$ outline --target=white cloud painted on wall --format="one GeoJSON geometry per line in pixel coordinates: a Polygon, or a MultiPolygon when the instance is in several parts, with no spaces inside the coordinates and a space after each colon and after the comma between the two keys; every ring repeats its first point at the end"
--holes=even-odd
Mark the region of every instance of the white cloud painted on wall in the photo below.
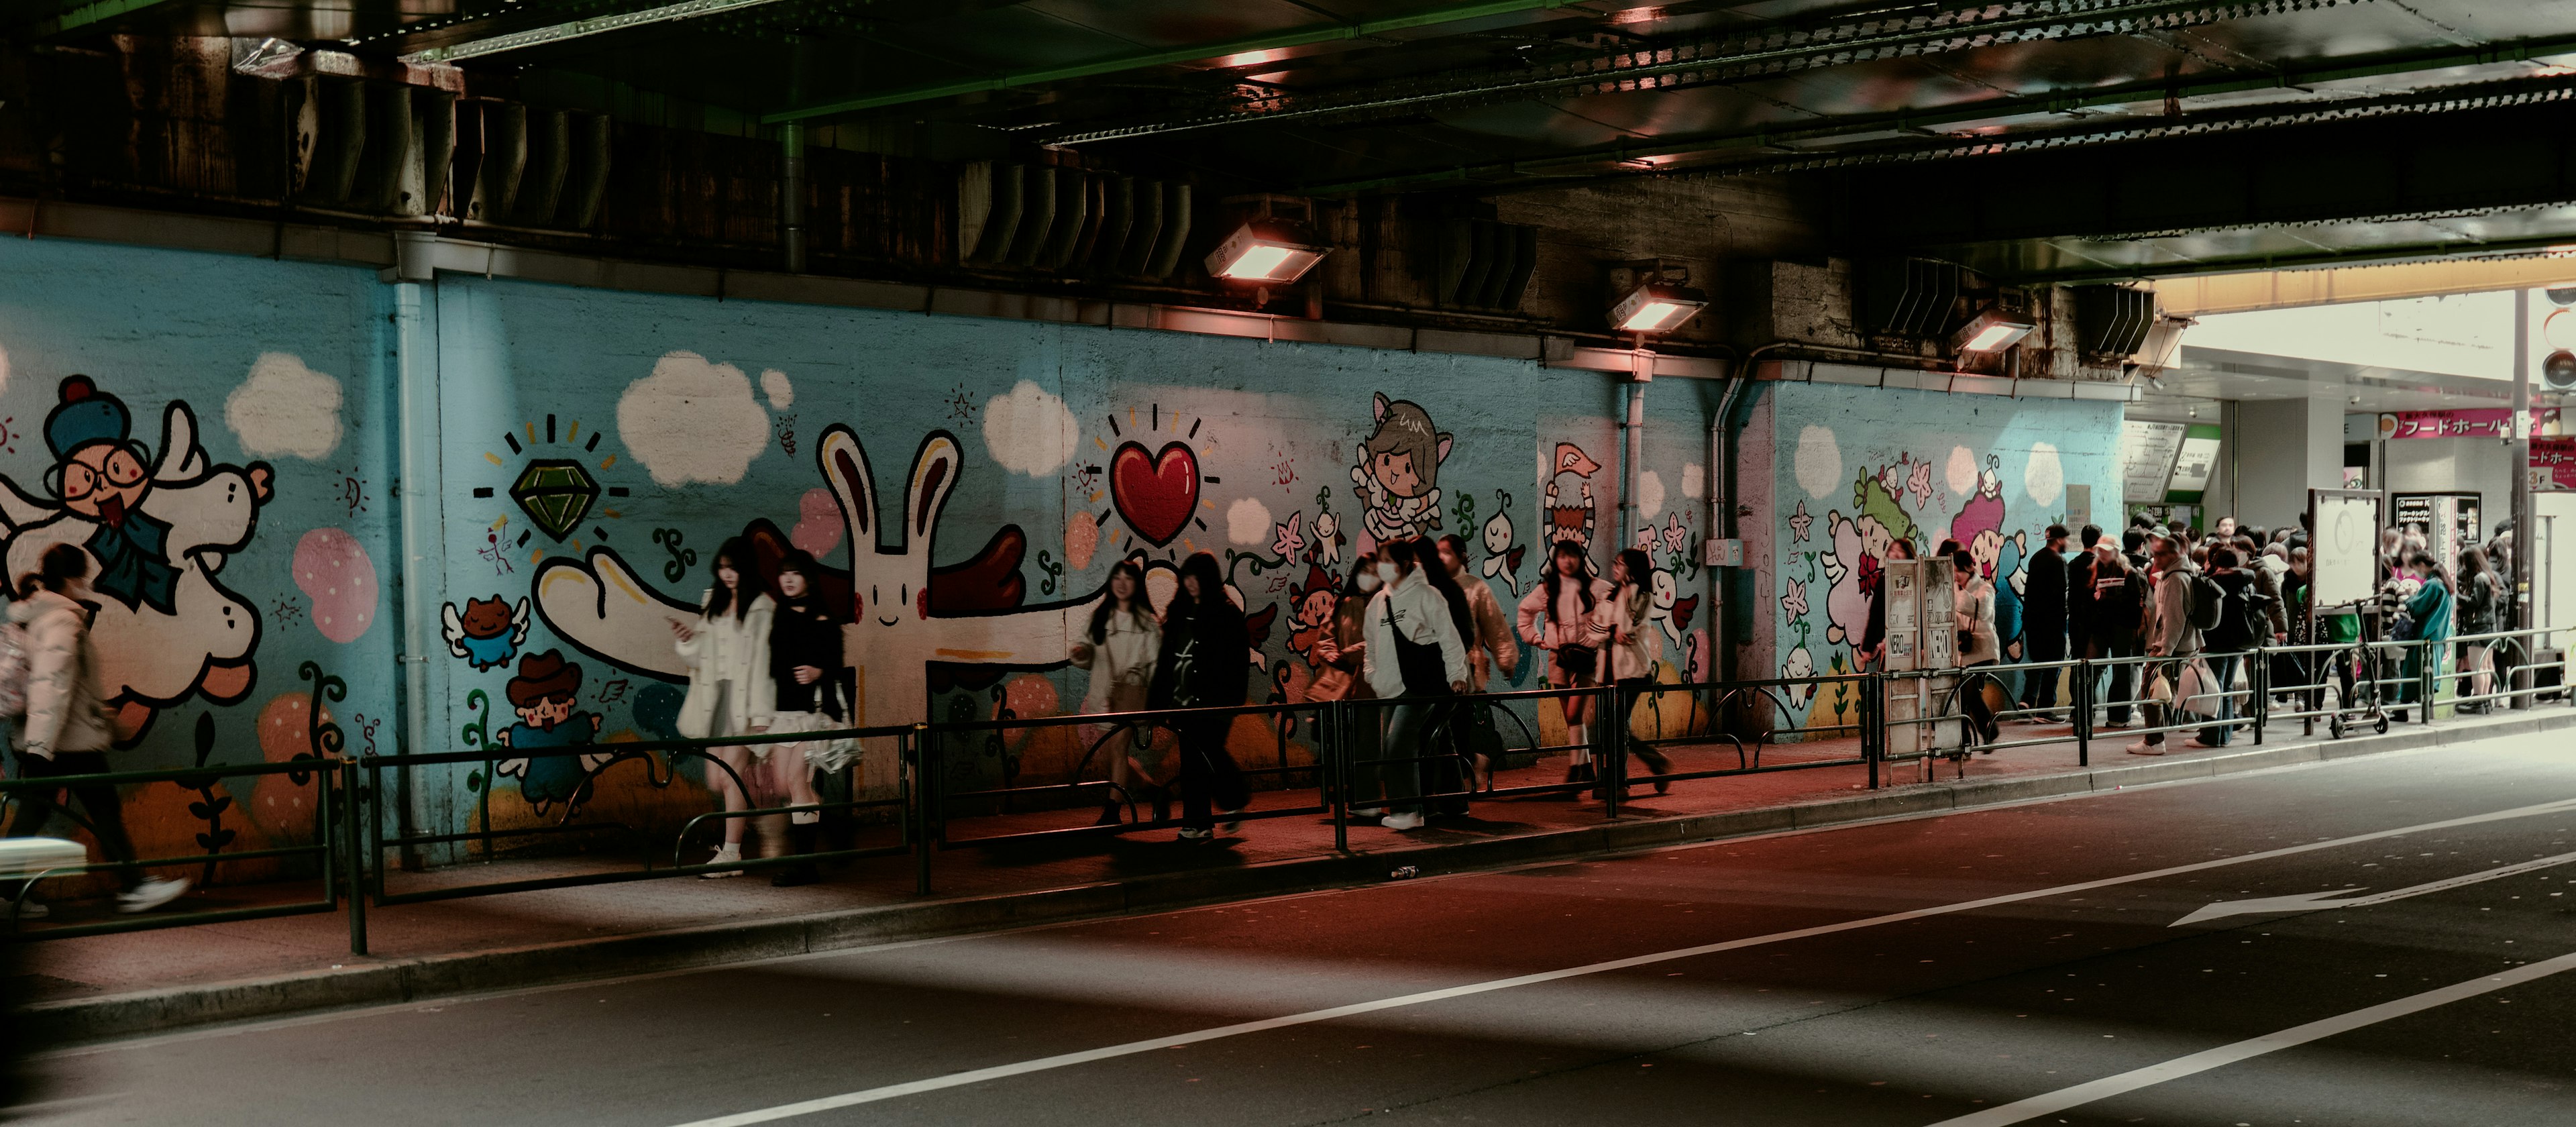
{"type": "Polygon", "coordinates": [[[785,410],[794,404],[794,388],[788,376],[780,370],[767,369],[762,372],[760,379],[761,387],[771,410],[785,410]]]}
{"type": "Polygon", "coordinates": [[[620,440],[647,469],[657,485],[672,486],[694,483],[737,484],[771,441],[770,417],[754,397],[751,381],[737,366],[714,363],[692,351],[673,351],[657,361],[651,375],[632,382],[620,397],[617,414],[620,440]]]}
{"type": "Polygon", "coordinates": [[[1006,471],[1036,477],[1052,473],[1070,461],[1078,442],[1078,424],[1063,400],[1033,382],[1022,379],[1006,394],[993,397],[984,404],[982,429],[989,456],[1006,471]]]}
{"type": "Polygon", "coordinates": [[[1848,487],[1843,480],[1844,464],[1835,433],[1829,428],[1818,425],[1806,425],[1800,432],[1794,459],[1795,476],[1801,487],[1813,498],[1822,499],[1833,495],[1838,487],[1848,487]]]}
{"type": "Polygon", "coordinates": [[[1952,494],[1963,499],[1975,489],[1978,483],[1980,467],[1975,453],[1963,445],[1953,447],[1947,458],[1944,470],[1945,483],[1952,494]]]}
{"type": "Polygon", "coordinates": [[[1705,467],[1697,463],[1687,463],[1683,469],[1682,484],[1682,491],[1685,498],[1698,499],[1705,497],[1707,477],[1705,467]]]}
{"type": "Polygon", "coordinates": [[[246,452],[255,456],[289,455],[315,461],[331,456],[341,441],[343,392],[339,379],[310,369],[297,355],[281,352],[265,352],[255,360],[246,379],[226,397],[225,420],[246,452]]]}
{"type": "Polygon", "coordinates": [[[1639,514],[1648,520],[1662,512],[1666,499],[1666,488],[1660,477],[1655,471],[1647,470],[1639,474],[1639,514]]]}
{"type": "Polygon", "coordinates": [[[2064,483],[2064,471],[2057,446],[2045,441],[2037,441],[2034,445],[2024,470],[2024,482],[2025,492],[2033,502],[2045,507],[2055,505],[2062,494],[2064,483]]]}
{"type": "Polygon", "coordinates": [[[0,394],[5,394],[8,388],[10,380],[10,365],[8,356],[5,348],[0,348],[0,394]]]}
{"type": "Polygon", "coordinates": [[[1226,514],[1227,537],[1231,543],[1243,546],[1266,546],[1271,543],[1273,531],[1272,515],[1264,503],[1254,497],[1235,500],[1228,508],[1226,514]]]}

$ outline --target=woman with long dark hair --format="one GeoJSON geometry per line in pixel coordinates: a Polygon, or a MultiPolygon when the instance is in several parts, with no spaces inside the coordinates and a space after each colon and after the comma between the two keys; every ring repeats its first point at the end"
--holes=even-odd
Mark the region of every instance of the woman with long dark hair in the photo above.
{"type": "MultiPolygon", "coordinates": [[[[1606,646],[1612,680],[1618,691],[1615,713],[1607,719],[1619,739],[1625,740],[1630,755],[1644,763],[1653,775],[1669,775],[1672,764],[1656,747],[1636,737],[1631,726],[1636,703],[1652,683],[1654,663],[1661,654],[1661,636],[1649,619],[1651,608],[1652,562],[1646,551],[1633,548],[1622,550],[1614,559],[1609,579],[1614,592],[1596,608],[1595,624],[1606,646]]],[[[1658,779],[1655,784],[1657,794],[1668,792],[1669,780],[1658,779]]]]}
{"type": "MultiPolygon", "coordinates": [[[[1595,607],[1612,592],[1607,582],[1590,576],[1583,546],[1572,540],[1559,540],[1552,548],[1541,579],[1517,606],[1517,624],[1522,639],[1548,653],[1548,682],[1557,689],[1584,688],[1599,684],[1601,637],[1593,620],[1595,607]]],[[[1566,781],[1569,785],[1596,781],[1586,726],[1589,696],[1569,695],[1560,699],[1572,750],[1566,781]]]]}
{"type": "MultiPolygon", "coordinates": [[[[775,708],[766,730],[774,733],[823,731],[845,726],[853,711],[845,706],[842,616],[820,597],[814,585],[816,562],[803,550],[790,550],[779,560],[776,586],[779,598],[769,638],[770,668],[774,685],[775,708]]],[[[855,740],[841,739],[752,746],[749,750],[762,765],[770,793],[784,793],[792,806],[817,806],[821,801],[814,780],[817,769],[834,774],[847,767],[855,753],[855,740]]],[[[821,816],[820,810],[798,810],[789,814],[789,849],[800,856],[814,853],[821,816]]],[[[810,859],[782,871],[771,882],[781,887],[815,883],[820,877],[810,859]]]]}
{"type": "MultiPolygon", "coordinates": [[[[1342,587],[1327,629],[1314,643],[1309,655],[1317,670],[1307,692],[1309,701],[1370,700],[1376,697],[1365,676],[1367,610],[1375,593],[1384,586],[1373,553],[1360,553],[1352,560],[1352,569],[1342,587]]],[[[1376,783],[1378,772],[1361,770],[1351,778],[1349,800],[1354,815],[1373,818],[1385,816],[1383,788],[1376,783]]],[[[1348,759],[1364,762],[1379,758],[1381,744],[1375,722],[1350,725],[1348,759]]]]}
{"type": "MultiPolygon", "coordinates": [[[[1081,711],[1094,715],[1144,711],[1159,649],[1161,630],[1146,595],[1144,571],[1132,560],[1123,560],[1112,566],[1105,594],[1094,611],[1081,638],[1070,650],[1073,663],[1092,672],[1081,711]]],[[[1122,798],[1142,793],[1154,798],[1159,821],[1168,805],[1152,765],[1134,759],[1134,753],[1151,747],[1135,743],[1135,727],[1123,724],[1105,736],[1100,752],[1106,757],[1111,790],[1096,825],[1112,825],[1120,822],[1122,798]],[[1142,777],[1144,788],[1131,787],[1131,777],[1142,777]]]]}
{"type": "MultiPolygon", "coordinates": [[[[1245,701],[1250,667],[1250,639],[1244,615],[1228,596],[1222,569],[1213,555],[1200,551],[1182,564],[1180,587],[1164,610],[1157,661],[1148,692],[1148,706],[1157,709],[1193,709],[1241,706],[1245,701]]],[[[1207,841],[1215,835],[1215,812],[1235,814],[1248,804],[1248,791],[1225,745],[1232,718],[1187,716],[1174,719],[1180,754],[1178,779],[1183,801],[1182,841],[1207,841]]]]}
{"type": "MultiPolygon", "coordinates": [[[[2407,621],[2405,640],[2425,644],[2407,647],[2402,664],[2398,700],[2431,707],[2431,700],[2418,700],[2428,664],[2437,685],[2447,663],[2448,642],[2452,634],[2453,588],[2445,569],[2429,552],[2414,548],[2406,556],[2406,566],[2420,585],[2403,606],[2407,621]]],[[[2396,718],[2401,721],[2407,719],[2407,713],[2401,709],[2396,718]]]]}
{"type": "MultiPolygon", "coordinates": [[[[776,603],[764,592],[753,566],[756,561],[749,543],[737,538],[725,541],[715,553],[711,567],[715,582],[703,595],[701,613],[695,621],[670,619],[679,657],[690,670],[689,686],[676,726],[687,739],[712,739],[764,732],[776,707],[776,684],[772,677],[770,637],[776,603]]],[[[736,776],[749,776],[754,760],[749,747],[715,746],[710,753],[724,766],[707,772],[728,813],[751,808],[736,776]]],[[[706,864],[738,864],[746,818],[735,816],[722,819],[724,843],[706,864]]],[[[740,869],[701,874],[708,878],[740,876],[740,869]]]]}
{"type": "MultiPolygon", "coordinates": [[[[2504,605],[2503,586],[2482,549],[2472,545],[2461,551],[2455,602],[2460,633],[2468,636],[2499,631],[2499,609],[2504,605]]],[[[2468,695],[2483,696],[2493,691],[2493,642],[2483,640],[2460,643],[2461,670],[2471,674],[2468,695]]],[[[2481,700],[2462,704],[2459,711],[2477,713],[2491,712],[2493,701],[2481,700]]]]}

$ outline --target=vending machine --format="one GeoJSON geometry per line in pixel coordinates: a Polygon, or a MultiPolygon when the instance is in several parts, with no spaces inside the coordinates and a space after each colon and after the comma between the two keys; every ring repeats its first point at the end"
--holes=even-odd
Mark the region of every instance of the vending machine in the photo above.
{"type": "Polygon", "coordinates": [[[1884,748],[1892,756],[1965,748],[1965,725],[1951,699],[1958,683],[1953,563],[1947,559],[1890,560],[1883,564],[1881,579],[1885,598],[1886,670],[1893,673],[1932,671],[1933,676],[1892,678],[1887,682],[1884,748]],[[1930,724],[1915,722],[1927,717],[1941,717],[1930,724]]]}

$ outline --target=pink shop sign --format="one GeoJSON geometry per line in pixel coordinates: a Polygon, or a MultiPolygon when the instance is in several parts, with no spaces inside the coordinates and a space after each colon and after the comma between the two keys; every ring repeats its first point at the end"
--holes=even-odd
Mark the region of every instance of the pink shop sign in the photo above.
{"type": "MultiPolygon", "coordinates": [[[[2389,412],[2379,414],[2378,436],[2387,439],[2476,438],[2510,438],[2510,408],[2487,408],[2389,412]]],[[[2533,434],[2557,430],[2561,409],[2552,407],[2535,407],[2531,409],[2533,434]]]]}

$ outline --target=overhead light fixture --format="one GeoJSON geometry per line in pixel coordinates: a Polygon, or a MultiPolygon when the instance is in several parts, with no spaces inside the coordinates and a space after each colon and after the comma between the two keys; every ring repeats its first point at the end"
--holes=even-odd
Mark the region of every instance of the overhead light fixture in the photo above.
{"type": "Polygon", "coordinates": [[[1244,222],[1204,260],[1210,275],[1227,280],[1275,285],[1293,283],[1306,274],[1331,249],[1308,238],[1294,225],[1259,219],[1244,222]]]}
{"type": "Polygon", "coordinates": [[[1634,333],[1662,333],[1671,331],[1689,320],[1708,304],[1705,294],[1698,289],[1662,283],[1650,283],[1636,287],[1611,309],[1609,318],[1616,331],[1634,333]]]}
{"type": "Polygon", "coordinates": [[[2035,323],[2024,317],[2006,313],[1999,308],[1989,307],[1972,319],[1952,336],[1954,350],[1965,353],[1998,351],[2012,346],[2035,329],[2035,323]]]}

